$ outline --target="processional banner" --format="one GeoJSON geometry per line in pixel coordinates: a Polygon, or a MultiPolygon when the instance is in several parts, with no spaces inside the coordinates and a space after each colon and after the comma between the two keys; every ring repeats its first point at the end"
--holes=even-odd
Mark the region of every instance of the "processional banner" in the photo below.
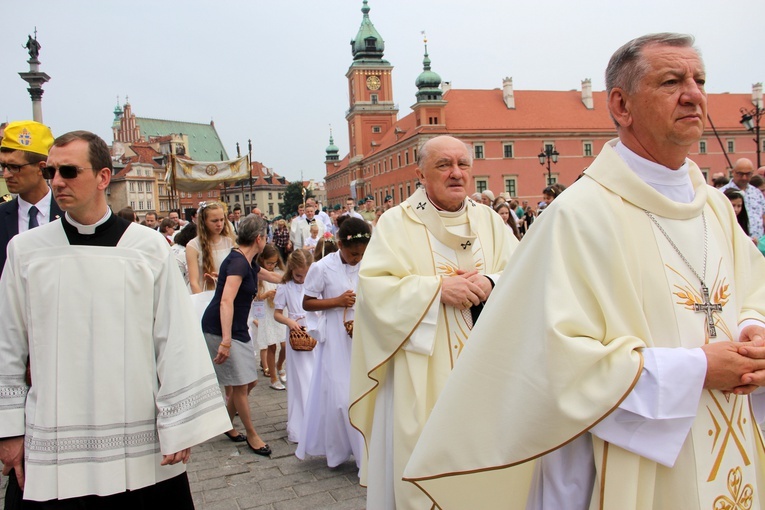
{"type": "Polygon", "coordinates": [[[195,192],[211,190],[219,186],[223,183],[230,183],[249,178],[249,162],[247,156],[227,161],[203,162],[183,159],[173,156],[170,161],[166,179],[169,185],[178,191],[195,192]]]}

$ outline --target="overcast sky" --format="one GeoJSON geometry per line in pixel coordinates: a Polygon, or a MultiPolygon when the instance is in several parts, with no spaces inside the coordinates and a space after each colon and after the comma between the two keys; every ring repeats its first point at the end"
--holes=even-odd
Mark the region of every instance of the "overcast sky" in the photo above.
{"type": "MultiPolygon", "coordinates": [[[[212,119],[230,156],[234,157],[236,141],[246,150],[248,137],[253,141],[253,157],[289,179],[322,179],[330,123],[342,155],[348,152],[347,124],[344,115],[349,106],[345,74],[352,61],[349,41],[356,36],[361,20],[362,0],[207,0],[135,0],[126,3],[107,0],[40,0],[27,4],[5,0],[0,17],[0,120],[31,119],[31,105],[26,86],[17,73],[28,69],[25,41],[37,26],[42,70],[51,76],[43,98],[44,120],[57,135],[73,129],[89,129],[112,142],[111,124],[118,95],[122,104],[127,94],[136,116],[207,123],[212,119]]],[[[414,82],[422,67],[422,32],[426,30],[433,69],[456,88],[500,89],[503,76],[512,76],[516,90],[579,90],[582,78],[592,78],[594,90],[604,90],[603,72],[611,53],[627,40],[649,32],[672,31],[694,34],[707,64],[707,91],[749,93],[753,83],[765,80],[762,31],[765,9],[764,0],[644,0],[637,2],[594,0],[541,0],[520,2],[509,0],[370,0],[370,17],[385,41],[385,58],[394,65],[394,93],[401,117],[410,112],[416,90],[414,82]]]]}

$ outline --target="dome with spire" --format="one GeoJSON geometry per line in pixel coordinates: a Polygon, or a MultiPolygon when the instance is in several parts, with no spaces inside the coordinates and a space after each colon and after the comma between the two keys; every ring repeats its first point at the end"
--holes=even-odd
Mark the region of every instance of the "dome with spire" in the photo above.
{"type": "Polygon", "coordinates": [[[428,54],[427,47],[427,40],[425,40],[425,50],[423,62],[423,71],[416,79],[415,84],[418,89],[416,96],[418,101],[427,100],[441,100],[442,92],[440,88],[441,82],[441,77],[435,72],[431,70],[431,61],[428,54]]]}
{"type": "Polygon", "coordinates": [[[371,59],[378,60],[382,58],[384,51],[384,41],[373,25],[369,17],[370,8],[368,5],[368,0],[363,0],[363,6],[361,10],[363,14],[362,22],[359,30],[355,38],[350,42],[354,61],[371,59]]]}
{"type": "Polygon", "coordinates": [[[340,149],[334,143],[331,128],[330,133],[329,144],[326,149],[326,161],[337,161],[339,158],[338,154],[340,149]]]}

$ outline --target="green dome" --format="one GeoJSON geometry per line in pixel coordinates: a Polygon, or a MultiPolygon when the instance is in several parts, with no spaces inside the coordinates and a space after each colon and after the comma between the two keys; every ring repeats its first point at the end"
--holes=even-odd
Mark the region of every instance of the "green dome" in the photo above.
{"type": "Polygon", "coordinates": [[[373,25],[369,17],[369,11],[368,0],[363,0],[363,5],[362,9],[363,17],[361,25],[357,35],[350,43],[354,60],[373,59],[381,59],[384,52],[384,41],[373,25]]]}
{"type": "Polygon", "coordinates": [[[427,40],[425,43],[425,52],[423,62],[423,71],[416,79],[415,84],[418,89],[416,96],[418,102],[425,101],[441,100],[442,96],[442,90],[440,89],[441,81],[441,77],[435,72],[431,70],[431,61],[428,55],[427,48],[427,40]]]}

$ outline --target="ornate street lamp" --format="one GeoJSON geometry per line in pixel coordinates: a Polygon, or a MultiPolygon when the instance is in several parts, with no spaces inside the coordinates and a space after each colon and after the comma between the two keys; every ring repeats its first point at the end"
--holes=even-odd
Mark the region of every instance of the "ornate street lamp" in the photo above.
{"type": "Polygon", "coordinates": [[[753,109],[747,110],[741,106],[740,111],[742,115],[740,122],[748,131],[753,132],[755,136],[754,140],[756,144],[757,164],[757,168],[760,168],[761,164],[761,153],[760,124],[760,120],[765,111],[757,101],[753,109]]]}
{"type": "Polygon", "coordinates": [[[546,163],[548,177],[547,182],[548,186],[552,185],[551,168],[551,161],[553,164],[557,164],[559,153],[555,150],[554,146],[546,145],[543,150],[538,156],[540,165],[545,165],[546,163]]]}

